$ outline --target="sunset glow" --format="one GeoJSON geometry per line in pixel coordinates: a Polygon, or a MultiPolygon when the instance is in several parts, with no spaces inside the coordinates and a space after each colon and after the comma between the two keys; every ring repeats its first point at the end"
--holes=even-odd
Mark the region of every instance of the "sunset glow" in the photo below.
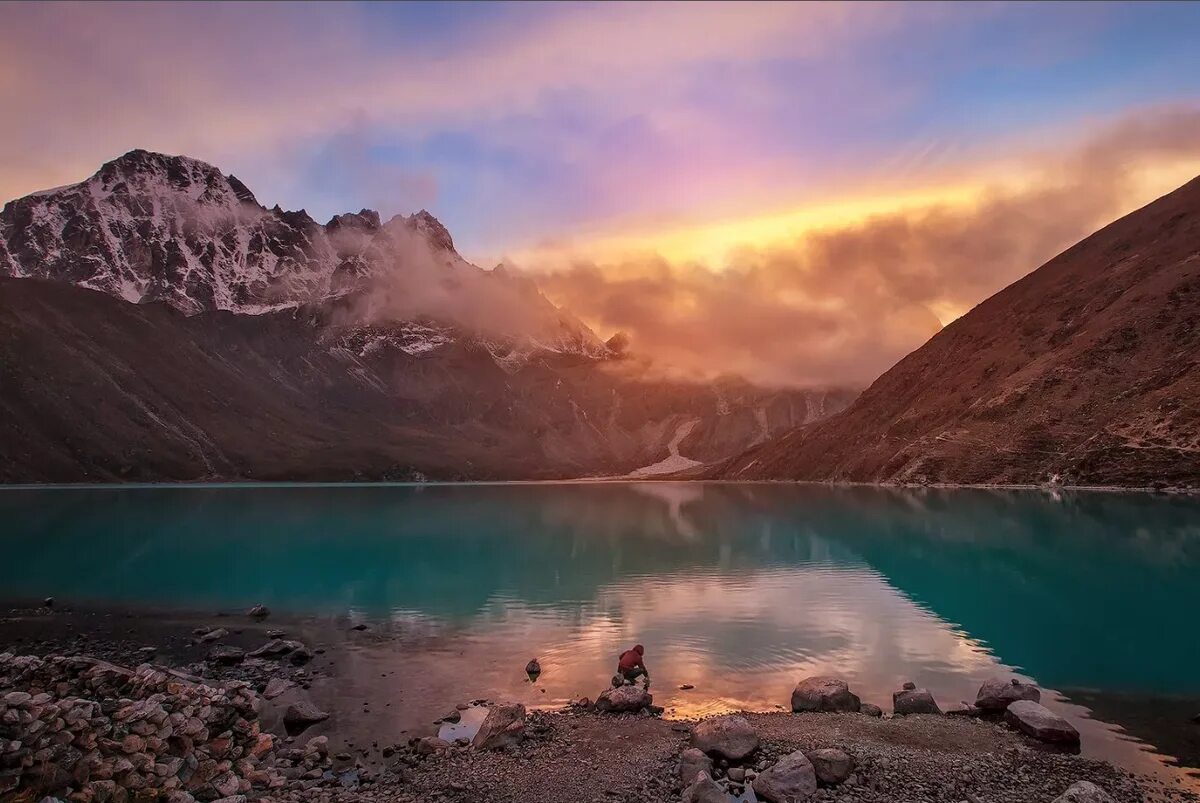
{"type": "Polygon", "coordinates": [[[501,261],[522,270],[603,336],[625,330],[640,354],[685,373],[734,371],[771,383],[867,382],[938,328],[1097,227],[1161,195],[1200,172],[1200,7],[1187,4],[785,4],[339,5],[23,5],[0,8],[0,98],[17,125],[0,131],[0,198],[80,180],[104,161],[134,147],[185,154],[219,165],[254,187],[263,204],[305,209],[321,222],[340,212],[374,207],[385,218],[426,207],[448,226],[462,255],[486,268],[501,261]],[[736,290],[747,325],[711,317],[737,275],[754,274],[736,290]],[[800,335],[766,355],[754,321],[800,335]],[[980,245],[980,254],[939,251],[960,237],[980,245]],[[882,225],[890,231],[887,253],[867,244],[882,225]],[[922,277],[897,294],[888,276],[922,277]],[[34,35],[49,26],[60,33],[52,43],[34,35]],[[183,26],[196,34],[182,43],[172,33],[183,26]]]}

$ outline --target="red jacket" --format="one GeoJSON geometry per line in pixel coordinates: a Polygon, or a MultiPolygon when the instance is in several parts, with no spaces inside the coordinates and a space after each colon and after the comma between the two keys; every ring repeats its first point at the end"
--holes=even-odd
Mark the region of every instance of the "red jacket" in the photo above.
{"type": "Polygon", "coordinates": [[[646,669],[643,660],[644,648],[640,645],[636,645],[635,647],[622,653],[619,659],[618,669],[623,670],[630,670],[636,668],[646,669]]]}

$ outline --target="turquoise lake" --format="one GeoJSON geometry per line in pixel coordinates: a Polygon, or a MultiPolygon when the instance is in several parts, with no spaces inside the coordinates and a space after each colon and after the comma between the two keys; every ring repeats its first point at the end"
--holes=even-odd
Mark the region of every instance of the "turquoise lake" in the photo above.
{"type": "Polygon", "coordinates": [[[840,674],[866,700],[890,710],[891,692],[908,679],[931,690],[944,707],[973,698],[983,678],[1012,671],[1043,686],[1050,705],[1074,720],[1084,736],[1084,751],[1142,770],[1176,756],[1189,765],[1200,730],[1189,718],[1200,711],[1200,499],[1143,494],[678,483],[567,483],[488,485],[249,486],[0,489],[0,596],[15,601],[51,596],[83,605],[189,611],[238,610],[260,602],[307,625],[321,639],[321,622],[366,621],[398,635],[355,644],[337,694],[413,699],[388,715],[422,717],[467,698],[504,695],[547,707],[601,691],[622,648],[643,643],[657,701],[676,716],[785,705],[796,679],[815,673],[840,674]],[[545,671],[530,685],[520,669],[536,655],[545,671]]]}

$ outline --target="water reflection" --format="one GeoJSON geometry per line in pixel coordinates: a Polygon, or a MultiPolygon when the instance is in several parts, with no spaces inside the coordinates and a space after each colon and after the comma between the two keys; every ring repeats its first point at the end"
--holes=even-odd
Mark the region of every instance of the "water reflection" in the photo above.
{"type": "MultiPolygon", "coordinates": [[[[600,691],[620,651],[639,641],[647,646],[657,700],[684,714],[786,703],[792,683],[806,673],[830,671],[847,677],[864,698],[885,705],[904,679],[930,687],[944,704],[972,698],[981,679],[1004,663],[1051,689],[1087,689],[1111,695],[1200,697],[1200,640],[1189,637],[1200,602],[1200,510],[1197,500],[1140,495],[641,483],[496,486],[10,490],[0,492],[5,555],[0,580],[7,595],[230,609],[258,602],[313,619],[319,638],[336,638],[316,625],[322,618],[349,614],[385,623],[405,640],[361,639],[347,643],[346,696],[400,699],[382,728],[441,715],[447,705],[477,696],[516,697],[530,704],[555,704],[600,691]],[[531,655],[541,658],[542,675],[531,685],[522,671],[531,655]]],[[[1070,701],[1051,702],[1077,720],[1087,749],[1134,765],[1146,760],[1070,701]]]]}

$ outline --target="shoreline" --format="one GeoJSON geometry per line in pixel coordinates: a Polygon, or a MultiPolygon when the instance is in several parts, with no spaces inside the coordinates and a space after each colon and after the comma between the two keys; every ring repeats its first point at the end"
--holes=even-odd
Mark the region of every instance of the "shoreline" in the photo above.
{"type": "MultiPolygon", "coordinates": [[[[647,712],[611,714],[577,707],[551,712],[518,710],[503,742],[446,742],[428,735],[397,743],[359,741],[337,748],[310,729],[285,730],[269,723],[272,706],[236,680],[194,678],[153,663],[132,669],[84,658],[50,658],[45,663],[134,682],[120,694],[133,698],[113,706],[115,691],[88,692],[96,683],[59,683],[72,700],[91,700],[120,721],[128,711],[153,713],[156,699],[175,711],[197,688],[219,716],[228,695],[247,724],[230,737],[203,729],[193,744],[126,736],[124,741],[100,741],[116,779],[88,789],[128,788],[130,799],[182,803],[219,798],[226,803],[257,801],[323,801],[327,803],[450,803],[575,803],[588,800],[622,803],[674,800],[717,800],[713,797],[693,797],[689,747],[701,743],[705,720],[664,720],[647,712]],[[135,761],[153,751],[153,768],[139,773],[121,766],[123,752],[135,761]],[[157,787],[183,778],[185,786],[157,787]],[[198,764],[195,774],[187,773],[188,761],[198,764]],[[254,760],[234,760],[243,750],[254,760]]],[[[850,759],[850,769],[796,800],[927,803],[951,800],[1050,803],[1081,780],[1097,784],[1116,801],[1196,801],[1195,794],[1117,769],[1108,763],[1046,747],[997,724],[980,719],[923,714],[881,719],[864,713],[745,713],[716,718],[722,721],[738,720],[753,733],[754,745],[747,757],[725,761],[718,743],[708,772],[733,794],[745,787],[744,777],[763,775],[792,756],[836,752],[850,759]]],[[[43,717],[56,695],[39,693],[48,685],[34,678],[0,698],[7,709],[43,717]]],[[[50,777],[37,772],[4,776],[23,789],[64,793],[80,782],[61,773],[50,777]]],[[[0,675],[29,660],[0,658],[0,675]]],[[[125,733],[130,721],[117,722],[113,737],[125,733]]],[[[76,793],[71,800],[95,800],[96,795],[76,793]]]]}
{"type": "MultiPolygon", "coordinates": [[[[7,612],[0,620],[0,652],[92,655],[131,668],[146,660],[157,669],[176,669],[206,684],[246,683],[261,696],[276,677],[290,684],[282,695],[266,703],[260,714],[261,727],[296,747],[317,736],[327,740],[329,753],[362,768],[364,778],[375,778],[369,788],[337,789],[327,801],[425,801],[571,803],[580,800],[639,801],[680,799],[676,763],[699,719],[645,714],[606,714],[573,706],[527,706],[530,737],[518,750],[495,753],[453,745],[422,754],[421,742],[437,735],[442,714],[470,701],[446,694],[426,700],[422,724],[390,733],[372,728],[361,688],[347,687],[343,668],[364,660],[351,646],[314,639],[302,620],[281,615],[252,620],[243,611],[202,614],[163,610],[81,611],[56,607],[7,612]],[[205,662],[204,655],[220,644],[247,654],[267,643],[280,628],[284,639],[297,639],[314,648],[310,659],[297,663],[280,657],[235,663],[205,662]],[[288,736],[283,720],[285,706],[304,699],[314,701],[332,716],[288,736]],[[202,643],[196,623],[231,631],[226,637],[202,643]],[[573,785],[583,754],[585,779],[595,788],[573,785]],[[107,622],[107,631],[88,626],[88,615],[107,622]],[[417,762],[397,767],[397,760],[417,762]]],[[[740,711],[764,739],[763,757],[773,762],[791,750],[835,747],[852,754],[865,769],[856,788],[820,789],[817,800],[958,802],[968,791],[983,802],[1048,803],[1075,780],[1095,780],[1120,800],[1196,801],[1200,785],[1158,774],[1137,774],[1098,758],[1050,749],[992,720],[946,715],[874,718],[863,714],[796,714],[780,711],[740,711]]],[[[392,637],[370,628],[357,632],[353,617],[336,618],[336,626],[364,639],[392,637]]],[[[397,707],[419,678],[399,671],[397,707]]],[[[394,718],[399,709],[372,697],[370,711],[394,718]]],[[[307,792],[278,800],[315,800],[307,792]]]]}
{"type": "Polygon", "coordinates": [[[971,483],[882,483],[847,481],[789,480],[731,480],[677,477],[655,475],[639,478],[624,475],[611,477],[597,477],[515,480],[413,481],[365,481],[212,480],[192,480],[173,482],[50,483],[0,483],[0,492],[25,490],[196,489],[247,490],[281,488],[398,487],[444,487],[546,485],[677,483],[723,485],[813,486],[835,488],[871,488],[883,490],[978,490],[1113,493],[1142,493],[1172,497],[1200,496],[1200,487],[1176,487],[1158,488],[1151,486],[1006,484],[971,483]]]}

